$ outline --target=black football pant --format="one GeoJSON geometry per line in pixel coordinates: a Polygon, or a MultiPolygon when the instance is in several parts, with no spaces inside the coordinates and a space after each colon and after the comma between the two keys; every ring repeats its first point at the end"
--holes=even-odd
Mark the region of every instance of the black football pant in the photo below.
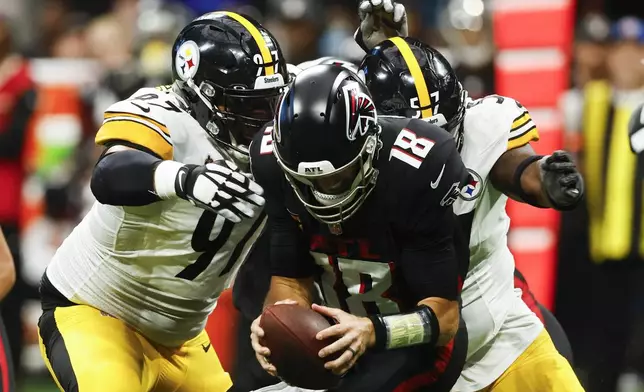
{"type": "MultiPolygon", "coordinates": [[[[339,387],[328,391],[331,392],[409,392],[413,391],[448,392],[457,380],[465,363],[468,337],[464,322],[461,317],[461,323],[457,334],[453,342],[439,350],[433,350],[425,346],[418,346],[375,353],[366,353],[343,379],[339,387]]],[[[280,380],[269,375],[263,370],[257,361],[249,339],[251,320],[240,314],[235,367],[232,373],[233,386],[228,392],[247,392],[271,385],[278,384],[280,380]]]]}

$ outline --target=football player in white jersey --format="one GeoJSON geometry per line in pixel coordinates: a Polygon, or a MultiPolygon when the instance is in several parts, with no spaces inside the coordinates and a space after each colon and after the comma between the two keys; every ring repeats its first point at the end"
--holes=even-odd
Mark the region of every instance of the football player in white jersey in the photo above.
{"type": "MultiPolygon", "coordinates": [[[[526,109],[513,99],[494,95],[477,100],[468,98],[450,65],[439,52],[415,39],[395,37],[381,43],[371,50],[363,60],[359,69],[374,98],[379,114],[384,115],[420,118],[439,125],[452,133],[456,140],[464,163],[470,172],[471,182],[460,190],[460,198],[454,205],[454,211],[460,217],[461,226],[470,233],[470,265],[462,293],[463,317],[467,325],[469,342],[467,362],[453,391],[464,392],[482,391],[583,391],[569,363],[558,353],[543,325],[521,298],[521,291],[514,289],[514,260],[507,245],[509,221],[505,208],[508,197],[543,208],[570,209],[577,205],[583,194],[583,182],[569,154],[559,151],[544,157],[535,154],[529,143],[539,138],[537,129],[526,109]]],[[[440,183],[440,175],[434,182],[440,183]]]]}
{"type": "Polygon", "coordinates": [[[204,330],[206,319],[241,261],[249,253],[264,224],[262,188],[250,180],[248,144],[260,127],[274,116],[276,104],[289,77],[278,43],[268,31],[250,17],[230,12],[212,12],[196,19],[182,30],[173,47],[173,85],[163,88],[143,88],[128,99],[107,108],[104,121],[96,136],[96,143],[106,147],[93,172],[91,188],[98,201],[59,248],[41,281],[43,315],[39,323],[41,353],[51,373],[62,391],[226,391],[231,384],[204,330]]]}

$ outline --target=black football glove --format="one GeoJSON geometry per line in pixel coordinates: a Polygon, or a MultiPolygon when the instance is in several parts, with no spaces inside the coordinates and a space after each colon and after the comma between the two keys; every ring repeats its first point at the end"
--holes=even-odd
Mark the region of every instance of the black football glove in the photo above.
{"type": "Polygon", "coordinates": [[[578,171],[570,153],[560,150],[550,155],[543,158],[540,162],[540,166],[542,185],[553,207],[558,210],[569,210],[573,209],[578,205],[582,198],[584,193],[584,184],[582,176],[578,171]]]}
{"type": "Polygon", "coordinates": [[[228,164],[220,161],[199,166],[187,165],[182,168],[177,176],[176,191],[178,196],[189,201],[198,207],[212,211],[233,222],[239,222],[244,218],[252,218],[266,202],[262,196],[263,189],[257,184],[228,164]],[[183,170],[185,175],[180,174],[183,170]]]}

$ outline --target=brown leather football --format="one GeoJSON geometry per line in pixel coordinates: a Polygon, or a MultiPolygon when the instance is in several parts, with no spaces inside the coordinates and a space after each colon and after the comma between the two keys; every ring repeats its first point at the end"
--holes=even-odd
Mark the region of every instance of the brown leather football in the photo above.
{"type": "Polygon", "coordinates": [[[302,388],[319,390],[332,388],[338,385],[340,378],[324,367],[324,363],[337,358],[342,352],[327,357],[323,359],[318,356],[319,351],[335,341],[335,339],[317,340],[315,336],[319,332],[327,328],[331,325],[326,318],[311,309],[296,305],[280,304],[269,306],[265,309],[260,320],[260,326],[264,331],[264,337],[259,341],[262,345],[270,349],[271,353],[269,360],[276,368],[280,378],[288,384],[302,388]]]}

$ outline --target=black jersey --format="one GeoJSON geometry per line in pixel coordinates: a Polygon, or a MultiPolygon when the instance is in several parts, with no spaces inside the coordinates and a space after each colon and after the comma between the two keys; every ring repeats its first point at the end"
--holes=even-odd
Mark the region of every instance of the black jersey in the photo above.
{"type": "Polygon", "coordinates": [[[430,297],[457,299],[469,258],[466,251],[454,249],[455,219],[451,208],[468,176],[451,135],[439,127],[415,119],[397,118],[380,119],[382,144],[373,165],[379,171],[375,188],[354,216],[338,225],[329,226],[314,219],[298,200],[272,153],[271,124],[255,137],[250,149],[253,174],[265,191],[269,238],[270,275],[297,278],[316,276],[326,303],[357,315],[380,313],[386,314],[399,312],[414,307],[418,301],[430,297]]]}

